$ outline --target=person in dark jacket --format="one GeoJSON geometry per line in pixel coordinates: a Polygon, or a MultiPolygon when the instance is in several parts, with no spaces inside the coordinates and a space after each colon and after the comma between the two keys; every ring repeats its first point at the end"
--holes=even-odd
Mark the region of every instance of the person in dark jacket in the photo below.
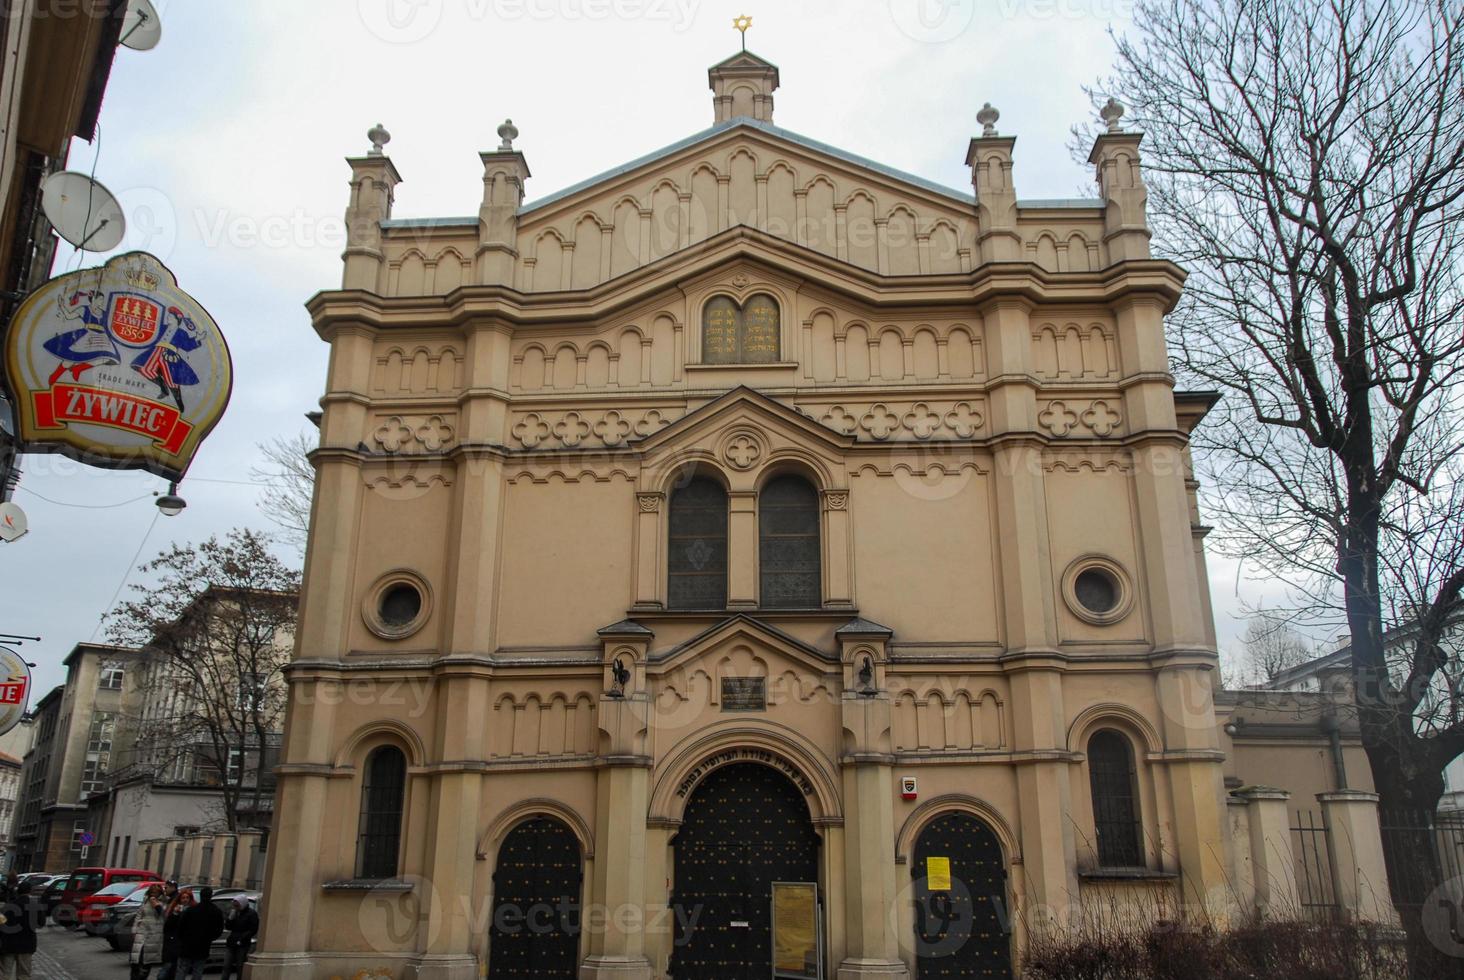
{"type": "Polygon", "coordinates": [[[37,948],[37,932],[45,923],[45,904],[31,892],[30,883],[21,883],[0,909],[0,915],[4,921],[0,928],[0,977],[30,978],[31,974],[31,959],[37,948]]]}
{"type": "Polygon", "coordinates": [[[260,925],[259,915],[251,905],[248,896],[241,893],[233,897],[233,907],[225,923],[228,934],[226,941],[226,959],[221,980],[230,980],[237,974],[238,980],[243,980],[243,968],[249,954],[260,925]]]}
{"type": "Polygon", "coordinates": [[[209,955],[212,943],[224,932],[224,914],[212,901],[213,893],[211,887],[203,887],[200,891],[200,900],[183,914],[180,930],[179,958],[175,980],[201,980],[209,955]]]}
{"type": "Polygon", "coordinates": [[[180,956],[183,919],[184,915],[194,904],[194,898],[191,889],[184,889],[174,894],[165,911],[163,926],[162,961],[157,980],[177,980],[180,956]]]}

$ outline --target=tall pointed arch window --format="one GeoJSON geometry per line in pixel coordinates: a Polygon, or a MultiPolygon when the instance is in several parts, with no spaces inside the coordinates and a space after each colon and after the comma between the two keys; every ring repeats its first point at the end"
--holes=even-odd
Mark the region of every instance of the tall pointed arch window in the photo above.
{"type": "Polygon", "coordinates": [[[713,297],[703,308],[702,337],[702,361],[708,364],[753,364],[778,362],[780,352],[780,315],[778,303],[768,294],[756,294],[740,305],[728,296],[713,297]]]}
{"type": "Polygon", "coordinates": [[[361,796],[361,806],[358,833],[356,877],[363,879],[383,879],[395,877],[398,870],[406,775],[406,760],[402,751],[394,746],[386,745],[373,750],[367,758],[361,796]]]}
{"type": "Polygon", "coordinates": [[[1134,754],[1129,738],[1111,728],[1094,732],[1089,741],[1087,754],[1099,863],[1101,867],[1127,868],[1140,867],[1144,864],[1141,835],[1141,825],[1134,754]]]}
{"type": "Polygon", "coordinates": [[[723,609],[727,603],[728,499],[725,489],[714,479],[698,477],[673,492],[670,502],[668,542],[668,606],[673,609],[723,609]]]}
{"type": "Polygon", "coordinates": [[[775,478],[764,486],[759,496],[759,540],[760,604],[762,608],[818,608],[821,604],[821,553],[819,500],[817,490],[801,477],[789,475],[775,478]]]}

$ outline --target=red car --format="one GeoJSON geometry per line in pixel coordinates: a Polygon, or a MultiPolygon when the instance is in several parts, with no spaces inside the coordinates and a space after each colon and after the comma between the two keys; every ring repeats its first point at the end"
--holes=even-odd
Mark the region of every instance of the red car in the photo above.
{"type": "Polygon", "coordinates": [[[71,874],[53,914],[55,921],[70,928],[87,921],[98,921],[104,914],[106,906],[120,900],[126,893],[119,894],[111,886],[124,884],[134,888],[138,883],[162,880],[156,873],[142,869],[94,867],[77,869],[71,874]],[[87,913],[90,918],[83,918],[83,911],[89,908],[93,910],[87,913]],[[95,897],[97,902],[89,901],[95,897]]]}
{"type": "Polygon", "coordinates": [[[120,902],[136,892],[143,890],[158,882],[146,881],[127,881],[110,885],[93,894],[81,899],[77,909],[76,922],[90,935],[99,935],[99,929],[105,922],[108,908],[120,902]]]}

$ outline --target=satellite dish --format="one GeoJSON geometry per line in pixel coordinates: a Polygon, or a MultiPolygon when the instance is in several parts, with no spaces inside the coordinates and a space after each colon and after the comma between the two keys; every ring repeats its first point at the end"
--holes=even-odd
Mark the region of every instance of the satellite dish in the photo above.
{"type": "Polygon", "coordinates": [[[142,51],[150,50],[158,45],[161,38],[162,28],[159,16],[153,4],[148,0],[129,0],[124,16],[119,43],[131,49],[142,51]]]}
{"type": "Polygon", "coordinates": [[[12,502],[6,502],[0,503],[0,540],[7,543],[12,542],[26,534],[28,530],[28,520],[26,515],[20,507],[12,502]]]}
{"type": "Polygon", "coordinates": [[[98,182],[79,172],[62,171],[49,176],[42,185],[41,203],[44,214],[60,236],[78,249],[105,253],[120,244],[125,234],[126,225],[122,210],[115,196],[98,182]]]}

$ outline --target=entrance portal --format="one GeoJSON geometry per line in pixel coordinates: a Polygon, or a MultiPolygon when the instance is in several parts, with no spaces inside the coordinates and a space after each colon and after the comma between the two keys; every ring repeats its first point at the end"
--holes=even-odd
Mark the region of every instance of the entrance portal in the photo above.
{"type": "Polygon", "coordinates": [[[917,840],[911,869],[916,899],[915,920],[918,980],[941,978],[990,978],[1011,979],[1010,918],[1006,890],[1006,869],[1000,841],[988,825],[967,813],[948,813],[927,824],[917,840]]]}
{"type": "Polygon", "coordinates": [[[489,977],[493,980],[532,978],[539,980],[574,980],[577,971],[580,921],[581,855],[575,834],[557,820],[541,817],[517,825],[501,844],[494,876],[494,908],[490,934],[489,977]]]}
{"type": "Polygon", "coordinates": [[[767,980],[772,974],[771,900],[773,882],[817,882],[819,843],[803,796],[794,784],[774,770],[757,763],[739,761],[713,771],[693,791],[674,845],[676,934],[670,969],[673,980],[767,980]]]}

